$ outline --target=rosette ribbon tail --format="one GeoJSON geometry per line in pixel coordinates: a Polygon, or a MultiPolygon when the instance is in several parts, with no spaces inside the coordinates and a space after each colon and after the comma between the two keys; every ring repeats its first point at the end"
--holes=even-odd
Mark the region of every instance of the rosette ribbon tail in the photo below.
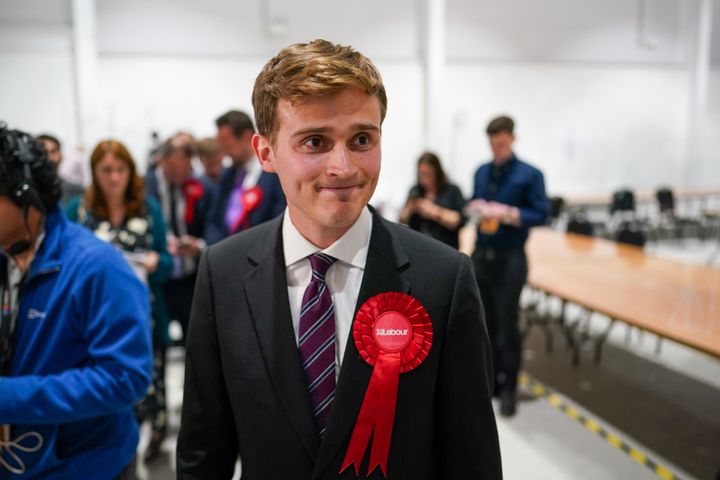
{"type": "Polygon", "coordinates": [[[389,353],[381,352],[378,356],[355,426],[345,458],[340,472],[345,471],[350,465],[354,465],[356,475],[359,475],[359,468],[368,446],[372,434],[372,443],[368,476],[372,473],[376,467],[380,467],[384,477],[387,477],[387,463],[396,409],[398,387],[401,363],[400,353],[389,353]]]}

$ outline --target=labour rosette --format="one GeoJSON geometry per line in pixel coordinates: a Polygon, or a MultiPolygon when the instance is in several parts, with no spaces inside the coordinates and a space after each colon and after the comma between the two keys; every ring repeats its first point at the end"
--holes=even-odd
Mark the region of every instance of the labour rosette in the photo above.
{"type": "Polygon", "coordinates": [[[234,224],[231,231],[234,233],[240,231],[249,227],[249,215],[258,208],[264,197],[263,189],[257,185],[242,192],[241,197],[241,202],[243,209],[241,214],[234,224]]]}
{"type": "Polygon", "coordinates": [[[341,471],[354,464],[357,475],[371,436],[373,437],[368,475],[378,466],[387,478],[387,462],[396,408],[399,374],[411,371],[425,360],[432,346],[433,331],[429,316],[420,302],[411,296],[400,292],[388,292],[376,295],[365,302],[358,311],[353,326],[353,339],[361,357],[374,368],[353,432],[341,471]]]}

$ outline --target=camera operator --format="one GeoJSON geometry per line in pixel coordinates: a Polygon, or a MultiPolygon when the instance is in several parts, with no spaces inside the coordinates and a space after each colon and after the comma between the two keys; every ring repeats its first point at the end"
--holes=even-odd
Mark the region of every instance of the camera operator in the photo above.
{"type": "Polygon", "coordinates": [[[152,362],[149,317],[149,294],[119,253],[110,245],[94,237],[88,230],[69,222],[59,208],[60,181],[41,144],[28,134],[8,129],[0,122],[0,297],[2,304],[0,323],[0,478],[47,479],[71,478],[98,479],[134,478],[134,462],[138,438],[133,406],[144,394],[150,382],[152,362]]]}

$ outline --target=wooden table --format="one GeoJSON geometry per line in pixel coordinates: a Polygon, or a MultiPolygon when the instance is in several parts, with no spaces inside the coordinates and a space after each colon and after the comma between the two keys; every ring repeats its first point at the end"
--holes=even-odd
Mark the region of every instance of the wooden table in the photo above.
{"type": "Polygon", "coordinates": [[[692,265],[656,257],[636,247],[617,244],[611,241],[554,231],[546,228],[537,228],[532,230],[527,246],[529,265],[529,285],[557,297],[704,352],[720,359],[720,270],[701,265],[692,265]]]}

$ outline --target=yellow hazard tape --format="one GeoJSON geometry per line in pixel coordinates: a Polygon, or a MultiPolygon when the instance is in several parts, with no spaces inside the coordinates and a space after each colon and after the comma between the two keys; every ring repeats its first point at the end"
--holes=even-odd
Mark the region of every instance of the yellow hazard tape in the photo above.
{"type": "Polygon", "coordinates": [[[660,477],[665,480],[671,480],[675,478],[677,478],[673,475],[674,474],[664,467],[660,465],[656,465],[656,474],[660,477]]]}
{"type": "Polygon", "coordinates": [[[597,422],[591,419],[584,417],[580,411],[574,407],[568,404],[568,402],[541,383],[531,378],[526,374],[521,374],[519,378],[519,384],[534,393],[537,397],[546,399],[551,405],[582,425],[588,430],[604,439],[608,443],[619,450],[624,452],[640,464],[645,466],[652,470],[656,475],[664,480],[680,480],[679,476],[633,446],[629,445],[617,436],[608,432],[597,422]]]}
{"type": "Polygon", "coordinates": [[[587,428],[594,433],[598,433],[600,430],[600,426],[595,422],[591,420],[587,419],[586,418],[585,424],[586,428],[587,428]]]}

